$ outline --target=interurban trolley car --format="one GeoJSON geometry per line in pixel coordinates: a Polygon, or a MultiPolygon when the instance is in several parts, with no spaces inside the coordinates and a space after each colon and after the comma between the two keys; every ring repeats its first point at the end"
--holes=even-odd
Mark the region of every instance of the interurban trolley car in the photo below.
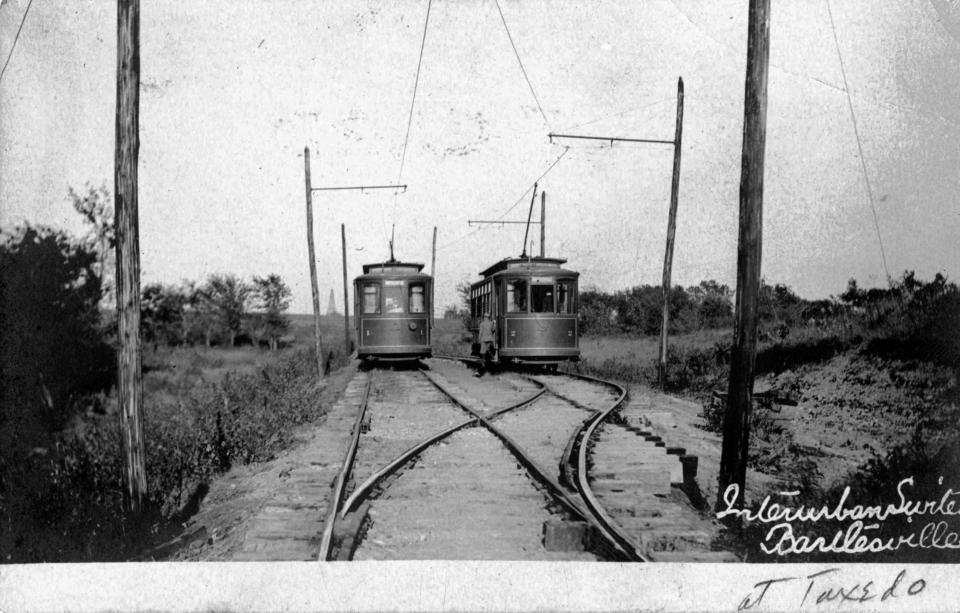
{"type": "Polygon", "coordinates": [[[363,274],[354,280],[356,325],[358,342],[357,357],[363,359],[398,360],[408,360],[431,356],[431,331],[433,316],[433,281],[431,276],[422,272],[423,264],[400,262],[392,259],[386,262],[363,265],[363,274]]]}
{"type": "Polygon", "coordinates": [[[470,287],[471,328],[475,335],[472,354],[480,356],[480,346],[477,335],[480,323],[487,312],[494,320],[494,362],[504,363],[541,365],[554,368],[561,362],[579,360],[578,299],[578,272],[562,268],[565,259],[542,257],[521,257],[499,261],[479,274],[484,278],[470,287]]]}

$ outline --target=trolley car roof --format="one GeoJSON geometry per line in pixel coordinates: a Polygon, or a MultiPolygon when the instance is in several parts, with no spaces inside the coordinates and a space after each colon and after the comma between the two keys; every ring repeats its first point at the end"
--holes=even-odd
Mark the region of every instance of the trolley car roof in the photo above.
{"type": "Polygon", "coordinates": [[[496,263],[479,273],[482,277],[486,278],[501,272],[507,271],[525,274],[533,272],[540,274],[552,274],[574,276],[578,276],[580,273],[560,267],[568,260],[561,258],[535,257],[527,258],[506,258],[496,263]]]}
{"type": "Polygon", "coordinates": [[[418,280],[431,279],[430,275],[422,272],[424,264],[418,263],[402,262],[394,260],[379,263],[363,264],[363,274],[355,279],[357,280],[367,280],[378,279],[386,277],[395,278],[408,278],[414,280],[418,280]]]}
{"type": "Polygon", "coordinates": [[[420,263],[406,263],[395,260],[385,261],[387,262],[366,264],[362,266],[364,275],[373,272],[408,273],[417,273],[422,271],[424,264],[420,263]]]}

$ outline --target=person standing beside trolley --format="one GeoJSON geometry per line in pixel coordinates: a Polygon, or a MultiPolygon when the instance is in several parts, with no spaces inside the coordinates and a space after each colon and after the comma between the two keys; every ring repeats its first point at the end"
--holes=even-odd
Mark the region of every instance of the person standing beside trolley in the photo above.
{"type": "Polygon", "coordinates": [[[479,324],[478,339],[480,345],[481,359],[481,364],[475,376],[480,377],[489,369],[494,357],[495,327],[495,322],[492,320],[489,312],[484,312],[483,321],[479,324]]]}

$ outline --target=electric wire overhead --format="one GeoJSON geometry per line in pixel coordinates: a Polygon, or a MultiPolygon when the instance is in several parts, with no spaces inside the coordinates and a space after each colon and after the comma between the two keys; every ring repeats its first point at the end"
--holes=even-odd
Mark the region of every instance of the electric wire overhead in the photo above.
{"type": "Polygon", "coordinates": [[[3,76],[12,57],[13,53],[18,41],[24,24],[31,7],[33,0],[29,0],[20,23],[9,52],[2,69],[0,69],[0,81],[2,81],[3,76]]]}
{"type": "MultiPolygon", "coordinates": [[[[570,150],[570,146],[565,146],[563,151],[540,176],[535,179],[533,183],[527,188],[511,206],[498,217],[494,221],[500,221],[505,217],[524,200],[536,184],[542,180],[548,173],[550,173],[570,150]]],[[[438,251],[459,243],[463,240],[485,229],[483,226],[469,232],[438,247],[438,251]]]]}
{"type": "Polygon", "coordinates": [[[888,269],[884,246],[879,224],[878,213],[875,204],[871,185],[867,171],[864,154],[859,133],[858,126],[848,83],[833,16],[829,0],[825,0],[838,56],[845,91],[857,145],[869,202],[872,211],[881,254],[882,262],[888,283],[892,285],[892,278],[888,269]]]}
{"type": "Polygon", "coordinates": [[[551,125],[545,114],[523,64],[504,16],[498,0],[495,0],[496,6],[507,35],[514,53],[518,61],[521,70],[539,111],[549,130],[552,131],[551,125]]]}
{"type": "MultiPolygon", "coordinates": [[[[396,184],[401,184],[402,175],[405,163],[405,157],[408,144],[419,81],[430,15],[432,4],[432,0],[428,0],[427,10],[423,30],[416,72],[414,85],[404,140],[402,150],[401,159],[396,184]]],[[[398,194],[395,192],[393,211],[392,215],[394,225],[396,222],[396,213],[398,194]]]]}

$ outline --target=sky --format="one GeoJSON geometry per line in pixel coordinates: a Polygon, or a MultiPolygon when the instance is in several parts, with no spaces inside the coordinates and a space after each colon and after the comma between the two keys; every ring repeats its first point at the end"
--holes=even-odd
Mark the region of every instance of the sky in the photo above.
{"type": "MultiPolygon", "coordinates": [[[[456,284],[523,248],[523,225],[468,226],[468,220],[526,220],[534,180],[546,194],[546,255],[566,258],[586,287],[608,291],[661,282],[673,156],[672,146],[548,139],[549,132],[671,140],[674,131],[677,78],[685,80],[685,107],[673,283],[688,286],[708,278],[735,285],[748,2],[741,0],[558,1],[499,0],[515,51],[493,0],[433,0],[412,113],[411,104],[428,2],[225,1],[141,3],[141,56],[139,206],[142,282],[176,283],[225,271],[249,278],[278,272],[293,289],[292,312],[310,312],[303,149],[311,148],[313,187],[403,183],[407,191],[317,191],[313,198],[321,308],[325,310],[331,288],[342,310],[341,223],[346,226],[349,277],[360,274],[362,264],[387,259],[392,226],[398,260],[424,262],[429,273],[433,226],[437,226],[436,305],[456,303],[456,284]]],[[[909,268],[925,279],[939,272],[960,280],[960,7],[950,0],[772,0],[763,230],[763,275],[770,283],[785,283],[809,299],[841,293],[852,276],[863,286],[880,286],[909,268]]],[[[116,5],[105,0],[34,0],[0,85],[0,225],[6,232],[25,222],[84,231],[66,193],[87,184],[113,186],[116,61],[116,5]]],[[[0,7],[0,60],[10,50],[28,0],[5,0],[0,7]]],[[[538,226],[531,227],[532,253],[540,253],[538,226]]]]}

